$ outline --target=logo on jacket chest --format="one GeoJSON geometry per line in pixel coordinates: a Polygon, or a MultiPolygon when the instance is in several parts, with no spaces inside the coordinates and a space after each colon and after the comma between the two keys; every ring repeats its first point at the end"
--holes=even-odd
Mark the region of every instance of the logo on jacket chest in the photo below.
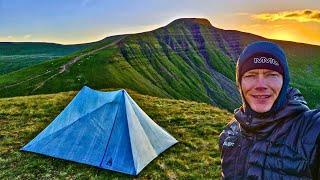
{"type": "Polygon", "coordinates": [[[227,141],[227,139],[226,139],[223,144],[223,146],[232,147],[236,144],[233,142],[227,141]]]}

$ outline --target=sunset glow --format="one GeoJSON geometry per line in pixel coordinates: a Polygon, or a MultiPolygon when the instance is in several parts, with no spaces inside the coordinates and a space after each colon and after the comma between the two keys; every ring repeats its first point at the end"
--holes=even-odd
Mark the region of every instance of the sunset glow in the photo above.
{"type": "Polygon", "coordinates": [[[237,30],[251,33],[268,38],[300,42],[312,44],[320,45],[320,1],[309,1],[287,0],[280,1],[272,0],[253,1],[247,0],[238,1],[230,0],[221,1],[215,0],[207,0],[201,1],[191,0],[187,0],[182,3],[177,1],[164,0],[160,1],[156,0],[138,0],[134,2],[130,1],[121,1],[111,0],[107,1],[91,0],[73,0],[67,1],[59,0],[55,1],[31,0],[20,1],[18,0],[2,0],[0,3],[0,41],[5,42],[13,42],[17,41],[32,42],[53,42],[66,44],[83,43],[97,41],[109,36],[121,34],[127,34],[148,31],[164,26],[176,19],[185,17],[204,18],[208,19],[212,25],[218,28],[229,30],[237,30]]]}
{"type": "Polygon", "coordinates": [[[320,10],[300,10],[296,11],[288,11],[273,13],[265,13],[254,15],[253,16],[254,18],[271,21],[282,20],[294,20],[300,22],[315,22],[320,23],[320,10]]]}

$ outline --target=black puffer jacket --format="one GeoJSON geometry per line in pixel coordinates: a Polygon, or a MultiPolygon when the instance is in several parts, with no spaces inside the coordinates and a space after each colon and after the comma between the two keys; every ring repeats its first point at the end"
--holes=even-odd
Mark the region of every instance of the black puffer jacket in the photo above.
{"type": "Polygon", "coordinates": [[[288,101],[285,107],[281,109],[275,114],[270,114],[266,117],[251,117],[246,115],[241,108],[235,111],[235,119],[229,123],[220,136],[220,146],[222,162],[222,177],[225,179],[320,179],[320,173],[319,169],[320,161],[320,110],[309,110],[302,96],[298,90],[290,88],[287,94],[288,101]]]}

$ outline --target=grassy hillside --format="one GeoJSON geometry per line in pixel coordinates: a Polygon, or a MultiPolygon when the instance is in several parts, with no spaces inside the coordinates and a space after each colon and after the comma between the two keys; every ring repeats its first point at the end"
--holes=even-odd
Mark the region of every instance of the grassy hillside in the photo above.
{"type": "MultiPolygon", "coordinates": [[[[209,103],[231,110],[240,105],[240,99],[234,83],[234,75],[232,72],[234,68],[234,64],[230,57],[224,54],[212,43],[213,39],[203,39],[201,33],[205,34],[213,27],[208,24],[199,24],[195,21],[190,24],[181,23],[179,22],[174,22],[163,28],[150,32],[132,35],[128,35],[120,41],[112,46],[100,50],[82,58],[76,63],[63,73],[59,74],[59,67],[75,58],[77,54],[71,56],[67,56],[58,60],[48,62],[12,73],[0,76],[0,93],[3,97],[76,90],[86,84],[96,88],[110,88],[117,87],[133,89],[141,93],[155,96],[175,98],[176,99],[186,99],[209,103]],[[178,48],[186,48],[185,51],[178,48]]],[[[100,48],[109,43],[115,42],[110,39],[106,39],[101,45],[95,48],[100,48]]]]}
{"type": "MultiPolygon", "coordinates": [[[[164,128],[180,142],[163,153],[153,161],[137,176],[142,179],[173,179],[177,178],[188,179],[206,178],[207,179],[219,179],[220,175],[220,161],[218,149],[218,136],[226,122],[231,119],[231,114],[227,112],[203,103],[199,103],[188,101],[165,99],[148,96],[129,91],[130,95],[149,116],[158,124],[164,128]]],[[[48,179],[57,178],[66,179],[82,178],[87,179],[91,178],[104,179],[129,179],[129,176],[85,165],[26,152],[19,151],[20,148],[32,139],[40,132],[58,115],[74,96],[77,92],[63,92],[65,93],[9,98],[0,98],[0,179],[48,179]]]]}
{"type": "Polygon", "coordinates": [[[3,74],[18,70],[25,67],[31,66],[35,64],[38,64],[44,61],[52,60],[83,49],[89,46],[89,44],[69,45],[63,45],[51,43],[35,43],[31,42],[23,43],[18,42],[14,43],[9,42],[5,43],[0,41],[0,75],[3,74]]]}
{"type": "MultiPolygon", "coordinates": [[[[191,100],[208,103],[231,111],[240,105],[240,98],[235,83],[235,63],[243,48],[250,42],[269,39],[247,33],[223,30],[213,27],[208,20],[187,18],[176,20],[164,27],[148,32],[136,34],[118,36],[107,38],[80,52],[55,60],[46,62],[27,68],[0,76],[0,97],[7,97],[36,94],[51,93],[74,90],[78,90],[85,84],[97,89],[106,88],[129,88],[143,94],[178,99],[191,100]],[[65,71],[61,71],[63,65],[75,61],[65,71]]],[[[292,78],[291,85],[300,89],[311,107],[320,107],[318,100],[320,96],[320,70],[320,47],[306,44],[282,41],[274,41],[282,46],[287,53],[292,78]]]]}
{"type": "Polygon", "coordinates": [[[320,108],[320,46],[307,45],[305,44],[288,42],[282,41],[278,41],[278,43],[284,48],[287,53],[288,60],[290,69],[291,79],[291,85],[297,88],[301,91],[311,108],[320,108]]]}

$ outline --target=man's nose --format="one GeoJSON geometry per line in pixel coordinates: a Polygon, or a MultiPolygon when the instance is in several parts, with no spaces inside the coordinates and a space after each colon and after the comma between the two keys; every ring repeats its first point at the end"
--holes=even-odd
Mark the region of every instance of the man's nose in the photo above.
{"type": "Polygon", "coordinates": [[[255,89],[259,91],[267,89],[266,81],[264,77],[263,76],[259,76],[257,79],[255,89]]]}

